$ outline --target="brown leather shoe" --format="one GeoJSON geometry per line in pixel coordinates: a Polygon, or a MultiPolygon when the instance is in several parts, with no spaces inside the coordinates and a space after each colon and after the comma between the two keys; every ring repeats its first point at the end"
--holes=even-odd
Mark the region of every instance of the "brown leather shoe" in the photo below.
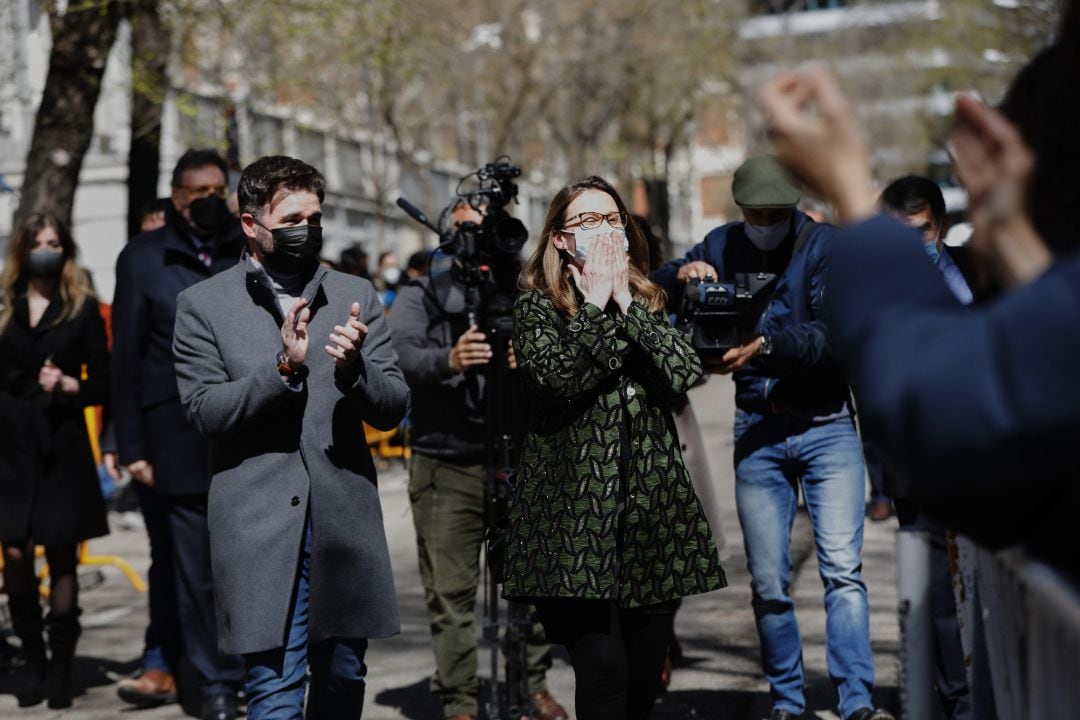
{"type": "Polygon", "coordinates": [[[547,690],[540,692],[531,694],[530,699],[532,707],[532,720],[568,720],[568,712],[553,697],[547,690]]]}
{"type": "Polygon", "coordinates": [[[476,715],[470,714],[457,714],[446,719],[448,720],[476,720],[476,715]]]}
{"type": "Polygon", "coordinates": [[[118,683],[117,690],[119,697],[126,702],[142,707],[154,707],[177,702],[177,694],[175,680],[173,675],[157,669],[144,670],[136,678],[126,678],[118,683]]]}

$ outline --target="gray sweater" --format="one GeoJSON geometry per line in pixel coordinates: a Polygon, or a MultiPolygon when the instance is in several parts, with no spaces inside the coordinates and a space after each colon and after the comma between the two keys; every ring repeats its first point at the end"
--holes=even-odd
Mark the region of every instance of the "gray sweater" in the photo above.
{"type": "Polygon", "coordinates": [[[448,272],[429,278],[424,278],[404,285],[399,289],[390,318],[394,348],[398,356],[398,363],[412,391],[411,428],[411,446],[414,452],[458,464],[478,464],[484,462],[485,422],[482,367],[472,373],[473,379],[450,369],[449,355],[454,343],[468,327],[463,315],[464,293],[448,272]]]}

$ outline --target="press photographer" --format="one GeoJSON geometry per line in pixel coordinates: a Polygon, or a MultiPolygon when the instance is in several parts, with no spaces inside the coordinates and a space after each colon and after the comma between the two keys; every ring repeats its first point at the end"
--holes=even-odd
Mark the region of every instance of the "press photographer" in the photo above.
{"type": "MultiPolygon", "coordinates": [[[[479,554],[491,516],[491,484],[485,488],[485,468],[506,464],[513,449],[502,446],[513,422],[510,417],[488,419],[493,407],[500,408],[514,362],[510,345],[511,309],[520,262],[517,255],[527,236],[524,226],[504,210],[517,191],[511,179],[519,171],[507,163],[494,163],[462,183],[458,199],[448,209],[441,249],[454,258],[450,271],[411,281],[400,286],[391,318],[393,340],[401,368],[412,391],[409,493],[417,536],[420,569],[437,660],[430,691],[442,702],[446,717],[461,720],[477,717],[480,685],[477,676],[477,636],[474,617],[480,575],[479,554]]],[[[550,663],[550,650],[539,623],[532,623],[526,643],[527,715],[548,720],[567,717],[567,712],[546,690],[545,675],[550,663]]],[[[426,224],[416,209],[401,201],[402,207],[426,224]]]]}
{"type": "MultiPolygon", "coordinates": [[[[833,228],[817,224],[796,208],[801,195],[771,155],[749,158],[733,175],[732,193],[746,220],[714,229],[682,259],[670,262],[652,274],[652,279],[662,285],[677,308],[686,285],[709,275],[721,283],[743,284],[745,312],[729,321],[753,328],[737,345],[712,358],[703,352],[713,372],[733,373],[736,389],[735,442],[736,500],[752,582],[752,602],[761,645],[762,669],[772,688],[773,709],[769,720],[788,720],[804,713],[802,645],[788,588],[791,581],[790,539],[801,484],[814,532],[825,595],[828,669],[838,691],[840,715],[848,720],[875,720],[892,717],[872,707],[873,663],[869,639],[869,609],[861,569],[864,499],[864,466],[847,383],[832,356],[822,310],[826,251],[833,228]],[[748,273],[776,275],[760,297],[745,286],[748,273]]],[[[714,327],[709,331],[722,340],[724,333],[714,327]]]]}

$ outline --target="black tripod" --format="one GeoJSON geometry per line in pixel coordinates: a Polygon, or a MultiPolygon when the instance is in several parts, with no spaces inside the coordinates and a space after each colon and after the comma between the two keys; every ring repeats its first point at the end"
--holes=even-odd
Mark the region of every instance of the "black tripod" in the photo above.
{"type": "MultiPolygon", "coordinates": [[[[457,280],[465,286],[465,308],[468,327],[474,324],[485,333],[494,355],[484,368],[485,442],[486,454],[484,476],[485,522],[490,537],[505,519],[509,500],[511,475],[518,459],[525,417],[521,410],[522,391],[519,380],[510,368],[508,351],[513,329],[514,284],[519,264],[515,261],[494,271],[487,265],[456,268],[457,280]]],[[[499,643],[502,563],[502,548],[495,548],[489,542],[484,569],[484,614],[482,643],[490,651],[491,679],[482,704],[489,720],[528,718],[532,713],[529,699],[527,645],[532,623],[529,606],[508,601],[505,638],[499,643]],[[505,656],[505,693],[500,693],[500,648],[505,656]]],[[[474,374],[470,381],[478,391],[478,379],[474,374]]]]}

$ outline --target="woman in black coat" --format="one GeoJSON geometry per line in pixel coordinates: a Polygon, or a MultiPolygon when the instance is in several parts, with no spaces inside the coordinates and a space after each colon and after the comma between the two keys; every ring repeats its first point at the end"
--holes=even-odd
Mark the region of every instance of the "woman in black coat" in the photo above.
{"type": "Polygon", "coordinates": [[[59,708],[71,705],[70,666],[79,632],[76,571],[78,542],[108,533],[104,506],[84,417],[84,407],[104,403],[108,390],[108,353],[105,329],[86,274],[75,264],[76,247],[65,226],[53,216],[33,213],[24,219],[12,237],[0,283],[4,300],[0,313],[0,539],[4,560],[3,575],[15,632],[21,639],[26,657],[26,670],[17,692],[20,707],[37,704],[47,697],[49,707],[59,708]],[[44,622],[38,596],[33,546],[44,544],[51,577],[50,612],[44,622]],[[47,623],[51,658],[47,661],[43,632],[47,623]]]}

